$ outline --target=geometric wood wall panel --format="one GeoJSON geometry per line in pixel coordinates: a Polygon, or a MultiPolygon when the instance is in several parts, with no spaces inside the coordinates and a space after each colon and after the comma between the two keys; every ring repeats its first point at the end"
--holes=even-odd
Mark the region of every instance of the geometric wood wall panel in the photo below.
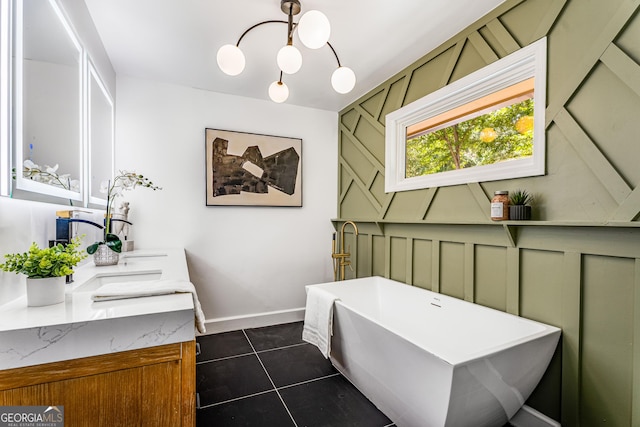
{"type": "Polygon", "coordinates": [[[363,222],[356,255],[356,276],[380,275],[563,328],[562,344],[542,382],[527,404],[567,426],[615,425],[623,426],[640,425],[640,236],[640,234],[640,0],[508,0],[492,12],[340,112],[338,217],[363,222]],[[384,123],[387,114],[543,37],[548,36],[546,131],[546,173],[542,176],[384,194],[384,123]],[[534,212],[535,225],[503,227],[490,224],[489,201],[495,190],[513,190],[524,187],[537,196],[534,212]]]}
{"type": "MultiPolygon", "coordinates": [[[[484,199],[489,200],[496,189],[514,190],[523,187],[536,194],[543,205],[535,211],[534,218],[551,221],[636,221],[640,213],[640,169],[636,166],[640,151],[640,144],[633,144],[639,132],[636,119],[640,113],[640,49],[632,41],[640,32],[636,11],[638,1],[591,2],[547,0],[506,2],[500,9],[477,22],[462,38],[449,41],[341,112],[340,159],[358,180],[357,192],[370,193],[373,180],[380,183],[384,175],[384,123],[386,114],[476,70],[544,36],[548,36],[547,174],[542,177],[479,183],[484,199]],[[574,203],[560,203],[567,198],[574,203]]],[[[413,192],[404,192],[412,202],[405,195],[381,194],[377,186],[375,195],[366,197],[377,201],[377,212],[369,216],[372,220],[429,222],[442,219],[406,210],[408,205],[422,203],[413,192]]],[[[439,189],[438,198],[453,204],[461,202],[454,186],[439,189]]],[[[487,220],[486,212],[471,208],[455,219],[461,221],[487,220]]],[[[356,216],[352,209],[344,210],[340,199],[338,205],[340,218],[356,216]]]]}

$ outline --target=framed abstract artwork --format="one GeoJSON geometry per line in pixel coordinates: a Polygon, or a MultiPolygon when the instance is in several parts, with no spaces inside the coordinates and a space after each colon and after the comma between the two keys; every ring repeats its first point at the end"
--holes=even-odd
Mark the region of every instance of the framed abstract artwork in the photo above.
{"type": "Polygon", "coordinates": [[[206,128],[205,134],[206,178],[206,206],[279,206],[302,207],[302,139],[273,136],[206,128]]]}

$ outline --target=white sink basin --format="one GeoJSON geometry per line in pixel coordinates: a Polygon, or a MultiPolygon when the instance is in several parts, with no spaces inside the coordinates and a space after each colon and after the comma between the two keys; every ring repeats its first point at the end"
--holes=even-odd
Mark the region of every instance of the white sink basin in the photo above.
{"type": "Polygon", "coordinates": [[[165,253],[155,253],[129,254],[125,254],[121,255],[121,259],[150,260],[156,260],[159,258],[165,257],[169,256],[165,253]]]}
{"type": "Polygon", "coordinates": [[[121,255],[120,260],[121,265],[129,265],[142,263],[155,262],[166,262],[167,256],[169,256],[165,253],[150,253],[146,254],[129,254],[121,255]]]}
{"type": "Polygon", "coordinates": [[[73,289],[72,292],[92,292],[106,284],[120,282],[143,281],[159,280],[163,272],[160,270],[147,270],[145,271],[140,271],[124,273],[109,273],[99,274],[73,289]]]}

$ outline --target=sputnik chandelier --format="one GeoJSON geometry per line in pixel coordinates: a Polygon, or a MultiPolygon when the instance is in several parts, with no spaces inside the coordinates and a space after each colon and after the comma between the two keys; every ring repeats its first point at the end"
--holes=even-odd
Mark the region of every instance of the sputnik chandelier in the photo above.
{"type": "Polygon", "coordinates": [[[350,92],[355,85],[356,79],[354,72],[348,67],[342,66],[335,50],[328,41],[330,34],[330,24],[327,18],[322,12],[315,10],[308,11],[300,19],[298,23],[293,23],[293,17],[301,12],[300,0],[281,0],[281,9],[288,17],[288,21],[278,20],[269,20],[261,22],[250,27],[242,34],[235,45],[227,44],[218,49],[217,62],[220,69],[226,74],[233,76],[240,74],[245,69],[245,56],[238,46],[247,33],[261,25],[273,23],[283,23],[288,25],[287,44],[279,50],[276,60],[281,73],[279,79],[271,84],[268,92],[271,99],[278,103],[284,102],[289,97],[289,89],[283,81],[283,74],[294,74],[302,67],[302,56],[300,52],[293,44],[293,35],[296,29],[300,40],[307,48],[316,49],[328,45],[336,59],[338,66],[331,76],[332,86],[336,92],[343,94],[350,92]]]}

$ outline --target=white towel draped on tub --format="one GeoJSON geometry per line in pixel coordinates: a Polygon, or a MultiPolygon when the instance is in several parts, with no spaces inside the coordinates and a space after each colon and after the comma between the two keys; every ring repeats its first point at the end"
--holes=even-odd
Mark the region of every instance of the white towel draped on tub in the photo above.
{"type": "Polygon", "coordinates": [[[204,321],[205,318],[194,286],[191,282],[177,280],[162,279],[158,280],[123,282],[119,282],[107,284],[102,286],[91,295],[92,300],[97,302],[104,301],[142,297],[165,295],[177,293],[191,293],[193,299],[196,327],[201,334],[206,332],[204,321]]]}
{"type": "Polygon", "coordinates": [[[333,333],[332,327],[333,323],[333,312],[334,302],[339,299],[332,294],[318,287],[310,286],[306,288],[307,290],[307,295],[304,324],[302,339],[305,341],[315,345],[320,349],[325,358],[329,357],[331,346],[331,337],[333,333]]]}

